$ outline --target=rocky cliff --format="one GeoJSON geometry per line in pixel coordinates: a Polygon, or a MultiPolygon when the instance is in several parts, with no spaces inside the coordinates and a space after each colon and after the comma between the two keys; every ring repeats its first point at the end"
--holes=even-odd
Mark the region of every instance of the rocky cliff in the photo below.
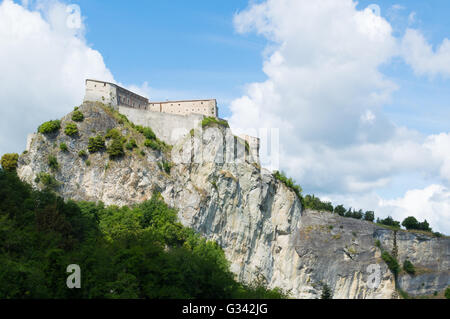
{"type": "Polygon", "coordinates": [[[294,298],[319,298],[325,284],[332,288],[335,298],[390,298],[395,296],[396,285],[394,277],[381,258],[381,249],[392,251],[395,247],[399,261],[409,259],[420,271],[415,277],[401,273],[397,282],[399,287],[412,295],[430,294],[443,289],[450,284],[450,240],[406,232],[397,232],[379,227],[371,223],[341,217],[334,214],[303,210],[300,201],[293,191],[274,178],[271,173],[246,159],[239,161],[221,161],[220,157],[231,149],[234,159],[240,151],[228,142],[237,140],[227,138],[226,128],[220,125],[213,125],[214,130],[222,134],[199,134],[196,129],[178,140],[171,150],[154,150],[144,146],[145,139],[132,124],[112,110],[99,104],[86,102],[79,109],[86,119],[78,125],[78,134],[71,136],[64,134],[64,126],[71,121],[71,113],[61,120],[62,129],[55,133],[31,135],[27,152],[20,157],[18,172],[20,177],[37,187],[43,186],[36,178],[42,171],[54,176],[59,183],[56,189],[63,197],[78,200],[102,201],[108,205],[128,205],[149,199],[155,191],[160,192],[168,204],[178,208],[181,222],[220,244],[231,263],[231,268],[240,280],[248,282],[257,278],[265,280],[270,287],[279,287],[290,291],[294,298]],[[123,157],[111,160],[106,152],[88,153],[88,157],[79,156],[80,151],[87,150],[90,136],[105,135],[111,128],[117,128],[126,140],[135,139],[138,147],[126,151],[123,157]],[[378,286],[370,289],[367,283],[369,279],[368,265],[380,265],[380,281],[378,286]],[[201,155],[201,161],[176,161],[179,154],[201,155]],[[58,167],[49,168],[49,156],[57,159],[58,167]],[[61,142],[69,148],[65,151],[59,150],[61,142]],[[162,165],[177,162],[173,167],[162,165]]]}

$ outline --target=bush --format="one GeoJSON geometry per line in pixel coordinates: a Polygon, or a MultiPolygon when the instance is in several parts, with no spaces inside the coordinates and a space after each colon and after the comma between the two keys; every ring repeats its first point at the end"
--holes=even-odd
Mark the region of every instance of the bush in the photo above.
{"type": "Polygon", "coordinates": [[[60,143],[59,147],[61,151],[66,152],[68,151],[68,146],[64,143],[60,143]]]}
{"type": "Polygon", "coordinates": [[[405,260],[403,264],[403,270],[409,274],[414,275],[415,273],[415,268],[413,264],[408,260],[405,260]]]}
{"type": "Polygon", "coordinates": [[[152,129],[148,127],[138,126],[136,126],[136,130],[142,134],[147,138],[145,139],[155,140],[156,138],[156,136],[152,129]]]}
{"type": "Polygon", "coordinates": [[[398,221],[396,221],[390,216],[386,218],[381,220],[379,219],[377,219],[377,223],[388,226],[391,226],[396,228],[400,228],[400,222],[398,221]]]}
{"type": "Polygon", "coordinates": [[[1,163],[0,161],[2,167],[5,171],[9,171],[11,172],[16,170],[18,166],[18,162],[19,156],[17,153],[12,153],[8,154],[4,154],[1,159],[1,163]]]}
{"type": "Polygon", "coordinates": [[[105,136],[106,139],[118,139],[122,137],[121,133],[116,129],[114,128],[112,129],[110,129],[105,136]]]}
{"type": "Polygon", "coordinates": [[[275,178],[283,183],[289,188],[295,192],[298,198],[302,200],[302,196],[301,194],[303,190],[302,190],[301,186],[297,185],[296,185],[295,181],[291,178],[287,178],[283,172],[276,171],[273,175],[275,178]]]}
{"type": "Polygon", "coordinates": [[[218,125],[223,126],[227,128],[229,128],[229,125],[227,121],[225,120],[219,119],[215,117],[205,117],[202,121],[202,127],[205,128],[214,125],[218,125]]]}
{"type": "Polygon", "coordinates": [[[364,220],[372,222],[375,220],[375,213],[372,211],[366,211],[364,215],[364,220]]]}
{"type": "Polygon", "coordinates": [[[59,186],[59,182],[51,175],[47,173],[43,172],[40,173],[36,175],[35,181],[36,183],[40,183],[46,187],[48,189],[55,189],[59,186]]]}
{"type": "Polygon", "coordinates": [[[173,167],[173,163],[166,161],[162,161],[164,162],[158,162],[158,165],[160,169],[165,171],[168,174],[170,174],[171,168],[173,167]]]}
{"type": "Polygon", "coordinates": [[[382,258],[386,263],[388,267],[394,275],[396,279],[399,272],[400,268],[400,267],[397,260],[391,255],[386,251],[384,251],[381,256],[382,258]]]}
{"type": "Polygon", "coordinates": [[[303,204],[305,208],[320,211],[324,211],[333,212],[334,208],[330,202],[323,202],[318,198],[313,195],[306,195],[303,199],[303,204]]]}
{"type": "Polygon", "coordinates": [[[129,150],[132,150],[137,147],[137,143],[136,143],[135,139],[130,139],[128,143],[127,143],[125,147],[129,150]]]}
{"type": "Polygon", "coordinates": [[[59,130],[60,128],[60,122],[59,120],[55,120],[53,121],[49,121],[44,123],[38,128],[38,132],[42,134],[47,134],[55,132],[59,130]]]}
{"type": "Polygon", "coordinates": [[[81,150],[78,152],[78,156],[82,158],[88,157],[87,156],[87,152],[85,150],[81,150]]]}
{"type": "Polygon", "coordinates": [[[124,148],[123,150],[124,145],[123,140],[120,138],[115,138],[107,149],[107,152],[111,158],[116,158],[120,157],[124,155],[124,148]]]}
{"type": "Polygon", "coordinates": [[[446,299],[450,299],[450,285],[445,291],[445,295],[446,299]]]}
{"type": "Polygon", "coordinates": [[[345,216],[346,210],[343,205],[339,205],[335,207],[334,212],[335,213],[341,216],[345,216]]]}
{"type": "Polygon", "coordinates": [[[76,124],[74,123],[68,123],[65,128],[64,133],[69,136],[74,136],[74,135],[78,134],[78,128],[76,124]]]}
{"type": "Polygon", "coordinates": [[[59,167],[59,165],[56,157],[52,155],[49,155],[48,159],[48,163],[49,167],[53,170],[57,170],[59,167]]]}
{"type": "Polygon", "coordinates": [[[82,122],[84,120],[84,116],[83,113],[78,110],[75,110],[72,115],[72,120],[76,122],[82,122]]]}
{"type": "Polygon", "coordinates": [[[324,284],[322,291],[321,299],[332,299],[332,293],[331,289],[328,285],[324,284]]]}
{"type": "Polygon", "coordinates": [[[159,142],[155,140],[147,139],[144,143],[145,146],[150,148],[154,150],[160,151],[162,150],[162,146],[159,142]]]}
{"type": "Polygon", "coordinates": [[[98,152],[104,149],[105,149],[105,139],[100,135],[95,136],[97,137],[93,137],[89,138],[88,147],[88,149],[91,154],[94,153],[98,152]]]}

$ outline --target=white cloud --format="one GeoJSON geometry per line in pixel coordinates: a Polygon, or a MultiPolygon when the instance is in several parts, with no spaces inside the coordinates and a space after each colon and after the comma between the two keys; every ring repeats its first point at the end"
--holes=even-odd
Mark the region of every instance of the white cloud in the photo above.
{"type": "Polygon", "coordinates": [[[397,219],[401,221],[408,216],[413,216],[422,221],[422,220],[426,219],[430,224],[434,230],[448,234],[450,233],[450,189],[447,188],[441,185],[431,185],[424,189],[416,189],[408,191],[404,197],[392,200],[380,200],[379,205],[380,211],[388,212],[397,219]]]}
{"type": "Polygon", "coordinates": [[[442,42],[434,51],[431,44],[429,44],[423,35],[419,30],[411,29],[407,29],[402,42],[402,55],[406,62],[412,67],[416,74],[421,75],[426,75],[433,77],[440,75],[446,78],[450,77],[450,40],[446,38],[442,42]]]}
{"type": "Polygon", "coordinates": [[[450,189],[441,185],[434,184],[424,188],[412,189],[406,192],[403,196],[388,200],[382,198],[374,192],[353,196],[343,195],[323,196],[322,198],[326,200],[332,201],[336,204],[343,204],[347,208],[352,207],[357,210],[362,209],[364,211],[371,210],[375,211],[376,217],[383,218],[390,216],[401,222],[407,217],[412,216],[416,217],[420,221],[427,220],[430,224],[434,231],[438,231],[445,234],[450,234],[450,189]]]}
{"type": "MultiPolygon", "coordinates": [[[[337,1],[331,0],[316,1],[300,0],[268,0],[261,3],[251,3],[248,8],[235,16],[235,27],[238,32],[254,32],[267,38],[269,42],[265,57],[263,69],[267,77],[267,81],[248,84],[244,95],[230,104],[232,115],[229,119],[232,127],[247,128],[259,127],[280,128],[281,168],[298,181],[306,191],[334,197],[344,193],[346,198],[361,198],[378,190],[388,187],[396,176],[404,174],[418,174],[430,180],[450,181],[450,170],[448,146],[448,134],[426,137],[418,132],[394,125],[383,112],[383,108],[390,100],[391,94],[399,87],[380,72],[380,67],[391,62],[392,58],[404,54],[405,43],[410,43],[411,31],[406,34],[403,45],[394,37],[391,25],[382,17],[375,15],[371,9],[357,10],[356,3],[350,0],[337,1]]],[[[429,57],[434,61],[444,58],[447,44],[445,40],[439,51],[439,59],[432,53],[429,57]]],[[[417,48],[420,58],[414,60],[422,61],[424,42],[420,42],[417,48]]],[[[397,206],[404,210],[408,208],[398,199],[397,206]]],[[[372,201],[377,208],[379,201],[372,201]]]]}
{"type": "Polygon", "coordinates": [[[26,134],[35,131],[43,121],[60,117],[72,110],[75,105],[79,105],[84,95],[84,79],[91,77],[114,81],[112,74],[106,67],[101,54],[89,47],[83,37],[83,24],[78,28],[70,28],[71,24],[66,23],[73,11],[67,10],[67,6],[57,1],[47,2],[38,2],[32,6],[27,0],[24,4],[35,9],[29,9],[9,0],[4,0],[0,5],[0,73],[4,76],[0,77],[0,98],[2,102],[0,108],[0,154],[8,152],[20,152],[25,148],[26,134]]]}

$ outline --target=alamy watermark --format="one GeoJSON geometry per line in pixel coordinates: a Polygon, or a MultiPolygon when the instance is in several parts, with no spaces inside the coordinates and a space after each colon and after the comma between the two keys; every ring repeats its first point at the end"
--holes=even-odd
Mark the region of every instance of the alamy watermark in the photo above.
{"type": "Polygon", "coordinates": [[[71,274],[67,277],[66,284],[69,289],[75,289],[73,288],[80,289],[81,287],[81,269],[79,265],[75,264],[70,264],[72,265],[67,266],[66,272],[71,274]]]}

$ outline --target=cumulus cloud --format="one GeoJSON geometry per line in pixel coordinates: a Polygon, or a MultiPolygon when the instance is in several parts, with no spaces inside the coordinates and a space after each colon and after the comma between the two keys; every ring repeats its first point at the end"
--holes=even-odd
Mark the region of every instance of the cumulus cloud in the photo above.
{"type": "Polygon", "coordinates": [[[4,0],[0,5],[0,71],[2,75],[0,79],[0,98],[2,102],[0,108],[0,153],[13,152],[21,152],[25,148],[26,134],[35,131],[38,125],[47,120],[60,117],[73,109],[74,105],[79,105],[84,95],[84,79],[89,78],[97,78],[114,81],[112,74],[105,65],[101,54],[89,47],[83,37],[84,24],[78,24],[77,17],[71,16],[76,12],[70,7],[57,1],[47,2],[34,2],[24,1],[22,6],[10,0],[4,0]]]}
{"type": "Polygon", "coordinates": [[[411,29],[407,29],[402,41],[402,55],[406,62],[412,67],[416,74],[421,75],[426,75],[432,77],[440,75],[446,78],[450,77],[450,40],[445,38],[435,51],[430,43],[429,44],[423,35],[419,30],[411,29]]]}
{"type": "MultiPolygon", "coordinates": [[[[393,31],[389,22],[369,8],[358,10],[353,0],[336,1],[332,0],[315,1],[299,0],[267,0],[260,3],[251,2],[248,8],[236,14],[234,21],[236,30],[241,33],[254,32],[267,38],[269,44],[265,51],[263,70],[267,77],[267,81],[248,84],[243,96],[233,101],[230,106],[232,114],[229,120],[232,128],[250,129],[255,126],[280,129],[281,168],[298,181],[306,191],[341,199],[360,198],[388,186],[397,175],[415,173],[449,182],[448,142],[446,134],[427,137],[418,132],[394,124],[382,111],[398,86],[380,71],[380,67],[392,62],[393,57],[404,56],[415,67],[426,72],[440,69],[437,65],[446,61],[447,44],[445,40],[436,54],[427,48],[427,44],[418,32],[408,31],[403,42],[393,36],[393,31]],[[432,60],[430,65],[421,60],[423,56],[432,60]],[[404,50],[408,45],[412,45],[412,51],[404,50]]],[[[398,209],[394,213],[398,215],[410,208],[401,199],[388,203],[398,209]]],[[[372,200],[373,204],[381,209],[380,200],[372,200]]],[[[437,207],[430,202],[430,213],[437,207]]],[[[423,195],[424,199],[436,198],[423,195]]]]}

